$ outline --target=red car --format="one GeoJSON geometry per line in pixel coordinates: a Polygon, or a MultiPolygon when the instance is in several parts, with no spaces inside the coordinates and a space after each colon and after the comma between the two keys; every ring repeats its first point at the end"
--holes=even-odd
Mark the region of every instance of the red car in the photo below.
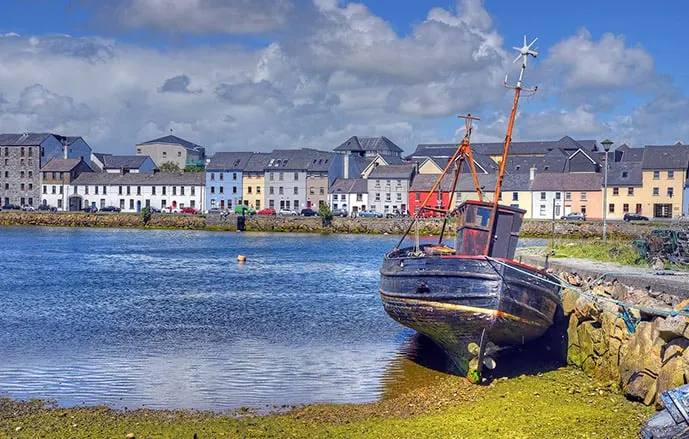
{"type": "Polygon", "coordinates": [[[198,210],[195,209],[190,207],[183,207],[182,209],[181,207],[181,212],[187,214],[198,214],[198,210]]]}
{"type": "Polygon", "coordinates": [[[260,215],[276,215],[276,212],[274,208],[270,207],[263,209],[258,211],[257,213],[260,215]]]}

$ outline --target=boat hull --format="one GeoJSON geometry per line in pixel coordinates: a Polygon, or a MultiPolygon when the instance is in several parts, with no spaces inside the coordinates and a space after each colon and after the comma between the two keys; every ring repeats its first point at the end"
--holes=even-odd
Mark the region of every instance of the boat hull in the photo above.
{"type": "Polygon", "coordinates": [[[484,330],[488,340],[498,348],[521,344],[542,336],[552,324],[556,309],[559,303],[559,284],[557,278],[535,268],[512,261],[475,256],[437,255],[414,256],[411,248],[388,253],[381,268],[380,294],[385,310],[392,319],[429,337],[446,350],[460,374],[467,374],[469,360],[474,356],[468,350],[469,343],[479,343],[484,330]]]}

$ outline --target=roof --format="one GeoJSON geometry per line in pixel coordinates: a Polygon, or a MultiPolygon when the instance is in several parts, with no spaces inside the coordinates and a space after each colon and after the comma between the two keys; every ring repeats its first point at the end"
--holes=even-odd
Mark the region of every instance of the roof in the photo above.
{"type": "Polygon", "coordinates": [[[388,178],[393,179],[410,179],[417,165],[413,164],[404,164],[402,165],[380,165],[374,168],[369,175],[369,179],[384,179],[388,178]]]}
{"type": "Polygon", "coordinates": [[[270,153],[253,153],[251,157],[247,161],[243,169],[243,172],[262,173],[266,167],[269,162],[271,156],[270,153]]]}
{"type": "Polygon", "coordinates": [[[206,170],[242,170],[247,165],[250,158],[252,157],[253,153],[249,152],[218,152],[211,158],[206,166],[206,170]]]}
{"type": "Polygon", "coordinates": [[[369,137],[353,136],[334,149],[334,151],[367,152],[365,151],[386,152],[394,152],[401,153],[403,150],[393,142],[385,136],[375,137],[369,137]]]}
{"type": "Polygon", "coordinates": [[[150,156],[134,155],[124,155],[120,156],[112,155],[102,155],[102,157],[97,157],[102,161],[104,169],[137,169],[143,164],[145,160],[150,159],[150,156]]]}
{"type": "Polygon", "coordinates": [[[48,172],[68,172],[74,169],[82,160],[80,159],[65,159],[53,158],[46,163],[41,169],[41,171],[48,172]]]}
{"type": "Polygon", "coordinates": [[[20,134],[0,134],[0,146],[38,146],[42,144],[47,138],[54,135],[48,133],[24,133],[20,134]]]}
{"type": "Polygon", "coordinates": [[[278,149],[268,154],[268,161],[264,168],[265,171],[299,171],[322,172],[327,172],[332,164],[334,153],[305,148],[301,149],[278,149]]]}
{"type": "Polygon", "coordinates": [[[156,144],[161,144],[159,143],[178,145],[182,146],[188,150],[192,150],[196,151],[205,150],[202,146],[198,145],[176,136],[172,135],[169,135],[155,139],[137,144],[137,146],[141,145],[156,144]]]}
{"type": "Polygon", "coordinates": [[[503,178],[502,191],[518,192],[519,191],[529,191],[531,188],[532,181],[529,173],[521,173],[517,174],[505,174],[503,178]]]}
{"type": "Polygon", "coordinates": [[[531,186],[531,191],[600,191],[602,187],[602,173],[536,173],[535,177],[531,186]]]}
{"type": "Polygon", "coordinates": [[[99,173],[84,173],[74,180],[72,184],[77,185],[190,185],[188,186],[196,185],[201,186],[205,185],[205,173],[201,172],[177,173],[158,172],[154,173],[129,173],[125,174],[105,173],[97,172],[99,173]]]}
{"type": "Polygon", "coordinates": [[[641,163],[643,159],[644,148],[633,148],[629,147],[629,148],[623,150],[622,154],[621,161],[626,162],[636,162],[641,163]]]}
{"type": "Polygon", "coordinates": [[[611,162],[611,166],[608,170],[608,180],[607,182],[608,186],[620,186],[624,187],[629,186],[642,186],[642,167],[640,162],[619,162],[615,163],[611,162]]]}
{"type": "Polygon", "coordinates": [[[363,194],[368,192],[366,180],[362,179],[343,179],[337,178],[331,185],[329,189],[329,193],[342,193],[359,194],[363,194]]]}
{"type": "Polygon", "coordinates": [[[679,169],[686,170],[689,166],[689,145],[647,145],[644,149],[642,163],[642,169],[647,170],[672,169],[679,169]]]}
{"type": "MultiPolygon", "coordinates": [[[[416,174],[413,180],[409,190],[419,192],[427,192],[431,190],[440,176],[440,174],[416,174]]],[[[454,178],[454,175],[446,174],[443,178],[438,189],[445,192],[453,190],[452,186],[454,178]]]]}

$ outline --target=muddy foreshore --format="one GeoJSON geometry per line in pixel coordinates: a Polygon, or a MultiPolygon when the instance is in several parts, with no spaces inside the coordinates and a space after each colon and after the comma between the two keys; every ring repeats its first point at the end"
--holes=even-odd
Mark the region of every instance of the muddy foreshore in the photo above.
{"type": "MultiPolygon", "coordinates": [[[[141,214],[121,213],[98,213],[94,214],[78,212],[50,213],[41,212],[1,211],[0,216],[0,225],[127,228],[156,228],[231,231],[237,230],[237,215],[220,216],[216,214],[210,215],[154,214],[146,225],[141,214]]],[[[247,232],[283,232],[328,233],[383,234],[403,234],[411,222],[411,218],[333,218],[331,226],[324,227],[319,217],[261,216],[246,216],[245,225],[247,232]]],[[[520,233],[521,237],[549,237],[553,234],[570,238],[592,238],[601,236],[602,226],[600,221],[573,222],[559,221],[552,222],[543,220],[525,220],[520,233]]],[[[631,239],[648,234],[653,228],[671,226],[667,223],[640,223],[608,222],[608,234],[611,239],[631,239]]],[[[430,218],[420,220],[419,231],[422,235],[438,235],[442,227],[442,220],[430,218]]],[[[445,233],[454,234],[454,224],[450,224],[445,233]]]]}

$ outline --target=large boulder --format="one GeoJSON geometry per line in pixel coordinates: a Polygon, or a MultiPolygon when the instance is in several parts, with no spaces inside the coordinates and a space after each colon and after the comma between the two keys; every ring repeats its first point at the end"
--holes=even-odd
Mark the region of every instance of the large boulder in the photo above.
{"type": "Polygon", "coordinates": [[[681,356],[674,356],[667,361],[663,366],[656,380],[657,384],[656,388],[657,394],[654,401],[659,408],[662,407],[662,402],[658,396],[663,392],[681,386],[685,384],[684,377],[684,364],[681,356]]]}
{"type": "Polygon", "coordinates": [[[658,317],[653,322],[654,328],[660,338],[661,338],[667,342],[676,338],[682,337],[687,327],[687,322],[684,317],[676,316],[673,316],[665,318],[658,317]]]}
{"type": "Polygon", "coordinates": [[[576,305],[576,301],[580,298],[579,294],[574,291],[566,288],[562,290],[561,300],[563,313],[567,315],[571,314],[574,310],[576,305]]]}

